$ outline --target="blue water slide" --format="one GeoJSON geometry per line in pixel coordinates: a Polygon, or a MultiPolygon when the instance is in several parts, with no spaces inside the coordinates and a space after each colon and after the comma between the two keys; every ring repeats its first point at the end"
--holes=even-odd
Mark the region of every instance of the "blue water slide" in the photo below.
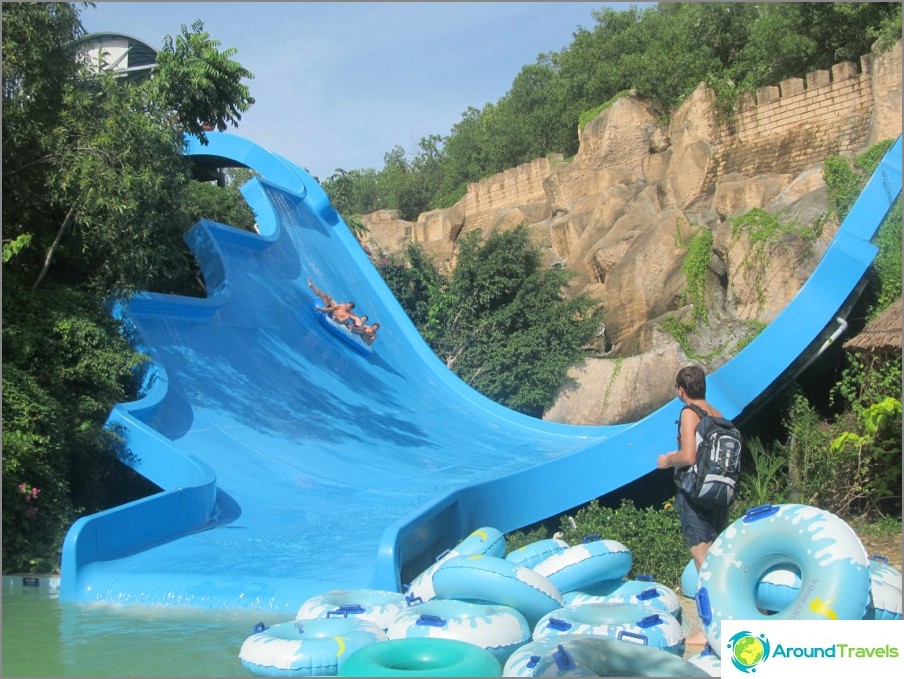
{"type": "MultiPolygon", "coordinates": [[[[79,519],[68,532],[62,555],[61,599],[212,608],[248,608],[292,612],[307,597],[335,588],[398,589],[476,527],[490,525],[506,532],[550,517],[642,478],[655,468],[656,455],[673,447],[679,403],[676,399],[636,423],[586,428],[542,421],[506,409],[470,389],[430,351],[316,181],[291,162],[235,135],[210,133],[208,146],[192,141],[186,152],[200,161],[250,167],[259,175],[241,189],[257,218],[258,234],[203,220],[185,236],[205,278],[206,299],[143,292],[121,303],[114,311],[152,361],[141,400],[116,405],[107,422],[124,436],[134,469],[161,489],[148,497],[79,519]],[[338,299],[349,300],[382,327],[372,352],[356,351],[317,319],[309,280],[338,299]]],[[[874,174],[811,277],[787,307],[751,344],[708,378],[710,400],[730,418],[758,405],[801,370],[829,339],[859,291],[877,249],[869,242],[901,188],[901,142],[899,138],[874,174]]]]}

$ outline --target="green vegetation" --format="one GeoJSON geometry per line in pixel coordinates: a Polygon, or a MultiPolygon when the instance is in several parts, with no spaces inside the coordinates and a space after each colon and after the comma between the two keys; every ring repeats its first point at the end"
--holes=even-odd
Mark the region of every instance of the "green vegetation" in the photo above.
{"type": "Polygon", "coordinates": [[[571,513],[559,516],[554,530],[543,524],[524,531],[517,531],[506,535],[507,550],[512,551],[535,541],[550,537],[554,531],[561,533],[561,538],[570,544],[580,544],[586,536],[594,536],[617,541],[625,545],[632,552],[633,562],[629,576],[650,575],[658,582],[677,589],[680,583],[681,574],[690,556],[681,534],[678,514],[670,501],[660,508],[651,507],[639,508],[630,500],[621,500],[617,507],[608,507],[596,499],[571,513]]]}
{"type": "Polygon", "coordinates": [[[616,509],[606,507],[597,501],[593,501],[577,510],[573,516],[575,526],[569,521],[562,521],[563,539],[570,544],[579,543],[586,535],[597,535],[620,542],[630,549],[634,557],[630,576],[651,575],[659,582],[674,583],[680,581],[680,573],[689,558],[681,533],[677,512],[669,502],[663,509],[647,508],[637,508],[631,500],[623,500],[616,509]]]}
{"type": "MultiPolygon", "coordinates": [[[[771,458],[765,463],[769,470],[779,461],[784,463],[777,478],[785,478],[777,493],[791,500],[814,504],[844,516],[879,519],[901,515],[901,355],[883,352],[865,353],[845,352],[829,394],[829,410],[821,409],[800,393],[793,394],[786,408],[784,423],[787,436],[765,453],[771,458]]],[[[879,251],[868,275],[869,283],[860,302],[869,318],[875,317],[901,296],[901,199],[899,195],[874,238],[879,251]]],[[[840,157],[829,158],[823,167],[830,203],[838,220],[842,220],[893,141],[887,140],[875,145],[855,159],[853,165],[840,157]]]]}
{"type": "Polygon", "coordinates": [[[706,227],[697,229],[686,244],[687,252],[682,263],[682,269],[687,285],[686,294],[688,302],[692,305],[694,321],[698,323],[705,323],[708,318],[708,312],[706,304],[706,290],[709,274],[709,264],[713,249],[713,236],[711,231],[706,227]]]}
{"type": "Polygon", "coordinates": [[[739,340],[736,345],[736,351],[740,351],[753,341],[765,328],[766,324],[762,322],[754,320],[745,321],[747,328],[747,334],[739,340]]]}
{"type": "Polygon", "coordinates": [[[81,68],[67,48],[83,32],[78,6],[61,3],[4,3],[3,12],[3,445],[3,571],[56,571],[64,532],[79,515],[120,503],[148,490],[118,463],[129,455],[118,435],[103,426],[113,404],[135,399],[146,358],[134,352],[109,313],[107,301],[140,288],[184,294],[204,294],[197,268],[181,237],[199,216],[250,228],[254,219],[238,192],[192,182],[182,151],[182,133],[202,135],[207,123],[221,129],[236,123],[253,102],[242,80],[251,75],[220,51],[199,23],[164,42],[155,79],[129,85],[109,74],[95,75],[81,68]]]}
{"type": "Polygon", "coordinates": [[[615,364],[607,386],[602,405],[603,409],[607,406],[612,388],[623,366],[623,358],[618,356],[615,360],[615,364]]]}
{"type": "Polygon", "coordinates": [[[606,102],[580,114],[578,124],[579,122],[579,129],[583,130],[587,123],[599,116],[600,113],[612,106],[616,100],[630,93],[629,89],[618,93],[606,102]]]}
{"type": "Polygon", "coordinates": [[[875,244],[880,248],[873,265],[872,281],[874,285],[872,289],[874,300],[871,317],[876,315],[885,309],[902,296],[902,215],[902,204],[900,195],[892,207],[874,239],[875,244]]]}
{"type": "Polygon", "coordinates": [[[697,326],[693,323],[685,322],[672,314],[668,314],[659,324],[660,328],[674,339],[687,357],[692,360],[701,360],[703,357],[697,354],[692,345],[690,336],[697,326]]]}
{"type": "Polygon", "coordinates": [[[744,235],[749,245],[746,256],[742,264],[752,278],[757,295],[760,311],[766,303],[764,284],[768,265],[772,259],[773,249],[787,243],[789,237],[799,239],[809,248],[821,234],[822,222],[818,220],[810,225],[800,226],[792,222],[784,223],[777,216],[759,208],[755,208],[740,216],[731,220],[733,238],[737,239],[744,235]]]}
{"type": "Polygon", "coordinates": [[[522,226],[511,231],[495,233],[484,241],[476,231],[460,238],[457,265],[449,278],[442,275],[418,245],[410,245],[404,258],[380,257],[377,264],[388,285],[435,352],[457,375],[485,395],[520,412],[538,416],[553,403],[556,393],[566,379],[567,369],[584,358],[581,347],[592,338],[598,324],[589,312],[592,303],[585,297],[566,300],[561,292],[570,275],[564,269],[542,269],[540,247],[531,242],[527,228],[522,226]]]}

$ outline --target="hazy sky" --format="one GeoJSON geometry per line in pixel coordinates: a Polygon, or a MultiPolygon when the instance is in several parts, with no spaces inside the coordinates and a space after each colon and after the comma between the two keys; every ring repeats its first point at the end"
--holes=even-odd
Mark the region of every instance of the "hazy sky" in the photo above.
{"type": "Polygon", "coordinates": [[[222,48],[238,48],[234,58],[256,76],[248,83],[256,102],[233,131],[295,162],[323,180],[337,169],[383,168],[383,155],[397,145],[413,156],[419,140],[431,134],[447,135],[469,106],[480,107],[505,95],[522,66],[535,63],[538,54],[558,51],[570,44],[578,27],[593,28],[592,11],[606,5],[627,8],[625,3],[569,2],[100,2],[81,11],[86,31],[125,33],[159,49],[166,34],[175,35],[198,19],[222,48]]]}

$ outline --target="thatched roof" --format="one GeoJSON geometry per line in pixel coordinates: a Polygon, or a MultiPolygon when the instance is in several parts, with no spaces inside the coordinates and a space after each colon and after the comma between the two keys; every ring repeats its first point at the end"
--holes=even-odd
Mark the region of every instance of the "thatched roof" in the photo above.
{"type": "Polygon", "coordinates": [[[902,299],[900,298],[891,305],[871,322],[857,335],[843,344],[845,348],[858,351],[873,352],[888,352],[892,351],[901,352],[902,348],[902,299]]]}

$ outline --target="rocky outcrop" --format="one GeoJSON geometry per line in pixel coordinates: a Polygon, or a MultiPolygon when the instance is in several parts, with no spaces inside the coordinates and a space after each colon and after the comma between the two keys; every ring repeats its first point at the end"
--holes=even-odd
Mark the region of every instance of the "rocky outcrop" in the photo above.
{"type": "Polygon", "coordinates": [[[547,419],[580,424],[603,424],[634,420],[672,398],[671,375],[687,360],[672,337],[661,329],[665,317],[690,320],[695,310],[690,306],[683,266],[690,238],[701,228],[713,233],[713,249],[706,275],[706,315],[710,320],[693,339],[702,354],[714,354],[705,367],[713,369],[726,360],[752,321],[767,324],[786,306],[812,271],[839,226],[822,218],[828,207],[820,162],[833,153],[851,157],[877,141],[901,134],[901,41],[890,53],[787,80],[747,98],[729,122],[718,116],[711,93],[702,83],[664,125],[647,103],[630,95],[620,97],[581,130],[579,152],[569,163],[556,156],[536,160],[468,186],[467,194],[452,208],[425,213],[413,224],[385,211],[364,216],[371,244],[385,251],[399,251],[407,242],[420,242],[442,265],[452,265],[457,238],[472,230],[486,233],[527,223],[548,264],[563,264],[575,272],[568,294],[584,293],[596,301],[606,324],[605,352],[572,371],[572,381],[546,415],[547,419]],[[791,228],[765,243],[733,225],[733,219],[757,207],[784,223],[802,226],[820,221],[822,232],[814,240],[791,228]]]}

